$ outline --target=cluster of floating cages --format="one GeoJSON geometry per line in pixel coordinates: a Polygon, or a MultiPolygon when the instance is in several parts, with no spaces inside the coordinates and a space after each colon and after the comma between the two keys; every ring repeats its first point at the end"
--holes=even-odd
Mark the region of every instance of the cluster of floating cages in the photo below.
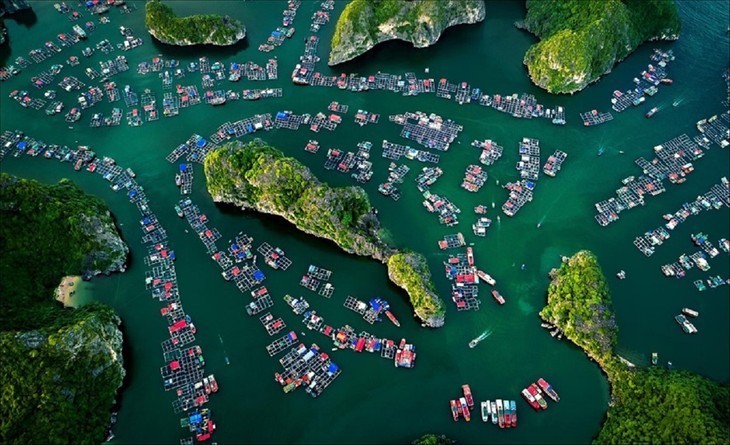
{"type": "Polygon", "coordinates": [[[635,88],[622,92],[616,89],[611,100],[613,110],[620,113],[631,106],[637,106],[645,101],[645,95],[653,96],[658,90],[659,84],[670,84],[673,82],[667,76],[666,67],[667,63],[674,60],[674,56],[671,50],[666,52],[656,49],[650,57],[653,62],[657,62],[658,67],[649,64],[646,70],[642,71],[640,77],[634,78],[635,88]]]}
{"type": "MultiPolygon", "coordinates": [[[[594,218],[602,227],[618,220],[621,212],[644,204],[645,197],[658,195],[666,191],[663,180],[668,179],[671,183],[679,184],[685,182],[687,175],[694,171],[694,166],[692,162],[704,156],[703,148],[708,151],[711,146],[710,140],[703,136],[708,136],[708,128],[713,128],[713,142],[722,147],[730,145],[726,135],[730,133],[728,129],[730,122],[730,113],[726,112],[720,116],[702,120],[697,123],[702,134],[697,137],[691,138],[684,134],[654,147],[655,156],[650,162],[641,156],[635,162],[642,170],[642,174],[637,178],[630,176],[622,180],[623,186],[615,191],[617,196],[596,203],[597,213],[594,218]]],[[[636,246],[641,249],[645,246],[636,246]]]]}
{"type": "Polygon", "coordinates": [[[502,156],[503,152],[503,147],[497,144],[490,139],[488,139],[483,141],[475,140],[470,144],[473,146],[482,149],[482,153],[480,155],[480,163],[487,166],[491,165],[495,162],[502,156]]]}
{"type": "Polygon", "coordinates": [[[335,289],[333,285],[328,282],[331,276],[332,272],[314,265],[310,265],[306,273],[302,277],[300,281],[300,285],[326,298],[331,298],[335,289]],[[325,282],[323,286],[320,288],[321,282],[325,282]]]}
{"type": "MultiPolygon", "coordinates": [[[[141,214],[140,224],[143,235],[142,242],[147,245],[144,264],[148,268],[145,272],[145,287],[153,297],[166,305],[159,312],[167,320],[169,337],[161,343],[165,364],[160,371],[165,390],[176,390],[177,399],[172,403],[174,412],[181,412],[200,406],[208,401],[208,393],[218,390],[213,376],[204,377],[204,361],[200,346],[190,346],[195,340],[195,328],[189,315],[185,314],[180,299],[180,294],[174,265],[175,253],[169,246],[166,232],[151,209],[143,188],[135,182],[135,174],[131,169],[118,166],[115,160],[109,157],[98,158],[89,147],[83,146],[72,149],[42,142],[26,136],[21,131],[4,131],[0,137],[0,160],[9,153],[16,157],[25,154],[36,156],[41,154],[46,158],[71,163],[76,171],[84,170],[97,174],[109,183],[113,192],[124,190],[129,200],[141,214]]],[[[84,278],[91,277],[85,273],[84,278]]]]}
{"type": "Polygon", "coordinates": [[[449,119],[444,120],[441,116],[432,113],[428,115],[417,110],[415,113],[407,112],[402,115],[393,115],[389,117],[391,121],[403,127],[400,135],[405,138],[413,140],[427,148],[443,151],[447,151],[450,145],[456,138],[463,128],[462,126],[449,119]]]}
{"type": "Polygon", "coordinates": [[[414,159],[423,162],[428,162],[436,164],[440,161],[440,156],[426,151],[415,149],[405,145],[398,144],[383,140],[382,147],[383,145],[383,152],[382,157],[396,161],[405,156],[408,159],[414,159]]]}

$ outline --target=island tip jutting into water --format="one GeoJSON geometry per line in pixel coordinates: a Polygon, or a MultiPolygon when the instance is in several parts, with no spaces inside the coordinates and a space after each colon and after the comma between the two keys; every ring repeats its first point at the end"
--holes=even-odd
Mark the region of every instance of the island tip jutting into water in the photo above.
{"type": "Polygon", "coordinates": [[[588,356],[598,364],[608,377],[611,385],[612,399],[606,421],[596,439],[597,443],[617,444],[636,443],[703,443],[714,444],[727,443],[730,439],[730,388],[690,372],[664,369],[658,367],[638,368],[625,364],[615,352],[618,328],[615,321],[609,289],[595,255],[587,251],[581,251],[563,262],[559,269],[551,271],[551,281],[547,294],[547,306],[540,311],[540,317],[547,322],[558,327],[568,339],[585,351],[588,356]]]}
{"type": "Polygon", "coordinates": [[[220,46],[232,45],[245,38],[246,30],[242,23],[228,16],[204,15],[196,15],[184,17],[177,17],[172,8],[160,0],[149,0],[146,4],[146,17],[145,22],[148,32],[156,39],[163,43],[178,46],[185,46],[205,44],[220,46]]]}
{"type": "Polygon", "coordinates": [[[346,252],[371,257],[387,263],[390,279],[408,293],[416,315],[429,327],[439,327],[443,325],[445,312],[444,304],[434,292],[424,257],[414,253],[400,253],[385,243],[380,236],[381,227],[376,212],[371,205],[366,192],[360,187],[331,187],[319,181],[308,168],[292,157],[285,157],[282,152],[259,139],[245,144],[234,142],[209,153],[205,160],[204,166],[208,190],[214,201],[230,203],[244,209],[251,209],[264,213],[281,216],[306,233],[333,241],[346,252]]]}
{"type": "Polygon", "coordinates": [[[527,14],[524,21],[516,24],[542,39],[525,53],[524,62],[534,83],[552,93],[573,93],[581,90],[604,75],[610,72],[614,65],[622,60],[642,43],[651,40],[676,40],[679,35],[681,24],[674,0],[526,0],[527,14]]]}
{"type": "Polygon", "coordinates": [[[353,59],[366,52],[379,43],[395,39],[403,40],[412,43],[415,48],[424,48],[436,43],[445,29],[454,25],[475,23],[485,20],[485,9],[483,0],[351,0],[345,7],[337,21],[332,39],[329,60],[329,65],[336,65],[353,59]]]}
{"type": "Polygon", "coordinates": [[[395,443],[418,445],[486,444],[730,444],[730,58],[730,0],[53,0],[0,0],[0,445],[40,444],[395,443]]]}
{"type": "Polygon", "coordinates": [[[124,271],[128,249],[121,239],[105,204],[98,199],[84,193],[67,179],[51,186],[0,173],[0,297],[0,374],[5,388],[0,405],[0,443],[98,443],[105,439],[109,421],[109,413],[125,375],[122,356],[122,334],[118,327],[121,321],[111,308],[97,303],[86,305],[79,309],[63,308],[52,295],[64,275],[83,275],[87,278],[96,274],[124,271]]]}

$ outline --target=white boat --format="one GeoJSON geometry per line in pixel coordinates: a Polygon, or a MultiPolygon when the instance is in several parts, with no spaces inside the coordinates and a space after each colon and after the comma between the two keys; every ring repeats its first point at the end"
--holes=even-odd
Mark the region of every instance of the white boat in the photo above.
{"type": "Polygon", "coordinates": [[[489,418],[490,410],[490,406],[488,401],[482,401],[481,404],[481,410],[482,418],[483,422],[488,422],[489,418]]]}
{"type": "Polygon", "coordinates": [[[689,308],[687,308],[686,307],[682,309],[682,312],[686,315],[693,317],[698,317],[699,313],[697,313],[699,312],[689,308]]]}

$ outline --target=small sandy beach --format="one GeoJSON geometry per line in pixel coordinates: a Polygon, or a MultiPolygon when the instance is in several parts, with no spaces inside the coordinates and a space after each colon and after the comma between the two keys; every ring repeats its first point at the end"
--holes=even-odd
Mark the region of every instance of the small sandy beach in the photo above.
{"type": "Polygon", "coordinates": [[[81,276],[66,276],[62,278],[60,285],[56,289],[55,294],[57,301],[61,302],[65,307],[71,307],[75,305],[73,303],[74,299],[74,295],[78,287],[81,282],[81,276]]]}

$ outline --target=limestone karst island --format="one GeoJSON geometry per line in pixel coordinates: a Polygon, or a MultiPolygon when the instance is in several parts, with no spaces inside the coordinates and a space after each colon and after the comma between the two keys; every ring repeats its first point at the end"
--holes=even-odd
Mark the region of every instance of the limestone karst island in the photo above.
{"type": "Polygon", "coordinates": [[[730,443],[730,75],[730,0],[245,0],[241,1],[167,0],[0,0],[0,379],[0,443],[19,444],[401,443],[423,445],[506,443],[723,444],[730,443]]]}

